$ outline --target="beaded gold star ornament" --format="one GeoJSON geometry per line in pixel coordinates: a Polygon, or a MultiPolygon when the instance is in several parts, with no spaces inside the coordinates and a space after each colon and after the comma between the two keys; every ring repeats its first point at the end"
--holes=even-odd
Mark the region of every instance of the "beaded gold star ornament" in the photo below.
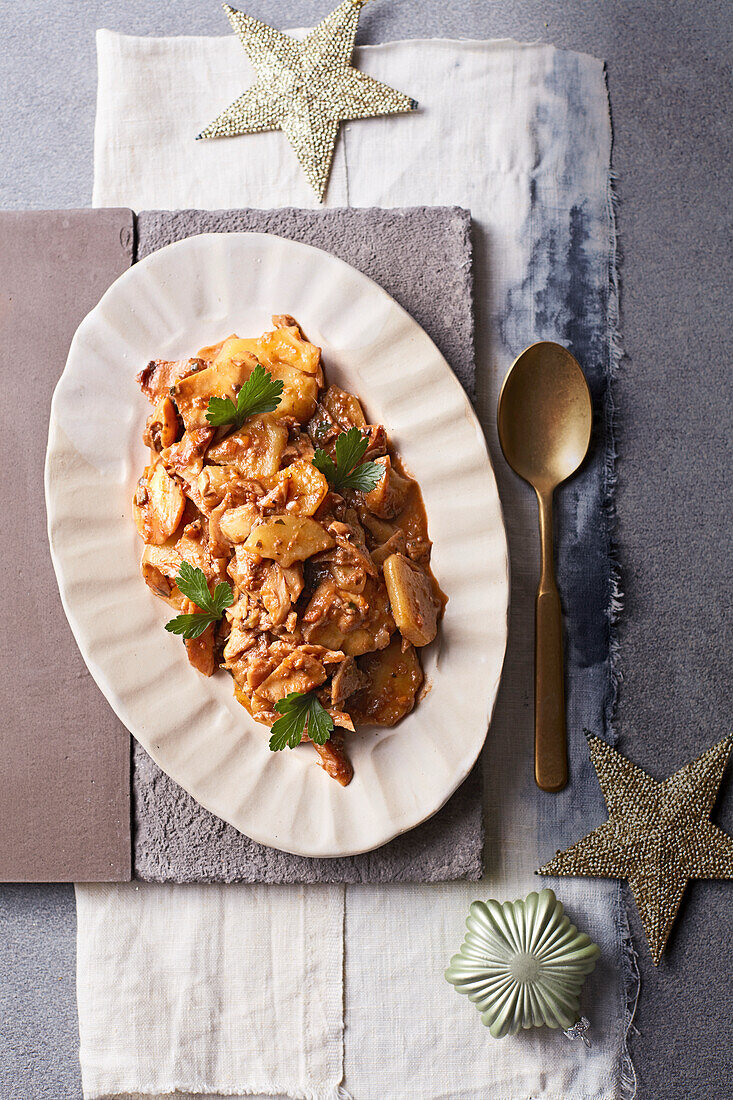
{"type": "Polygon", "coordinates": [[[538,870],[540,874],[623,878],[629,882],[646,933],[654,963],[658,965],[689,879],[733,879],[733,838],[711,822],[710,818],[733,742],[733,738],[727,737],[660,783],[599,738],[587,735],[592,760],[609,813],[609,819],[538,870]]]}
{"type": "Polygon", "coordinates": [[[311,185],[321,202],[325,193],[340,122],[412,111],[418,106],[413,99],[351,66],[361,7],[369,0],[344,0],[301,41],[285,34],[225,4],[224,9],[256,73],[256,80],[246,91],[199,134],[197,138],[219,138],[281,129],[290,142],[311,185]]]}

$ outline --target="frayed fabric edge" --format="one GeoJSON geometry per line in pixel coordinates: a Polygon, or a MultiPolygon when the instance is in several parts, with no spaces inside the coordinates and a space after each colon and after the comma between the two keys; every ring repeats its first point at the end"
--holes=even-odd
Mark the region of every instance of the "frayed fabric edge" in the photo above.
{"type": "MultiPolygon", "coordinates": [[[[609,254],[608,329],[608,382],[605,404],[605,428],[606,448],[604,462],[604,509],[606,514],[610,563],[610,595],[608,612],[611,690],[606,709],[606,725],[609,732],[614,733],[614,718],[621,680],[620,657],[616,626],[623,612],[624,602],[619,548],[616,532],[618,522],[615,496],[618,484],[618,453],[616,437],[617,409],[613,390],[624,356],[619,329],[620,321],[620,296],[618,272],[618,245],[616,223],[617,197],[615,189],[617,175],[609,168],[607,187],[607,208],[609,227],[609,254]]],[[[614,744],[616,737],[610,738],[614,744]]]]}
{"type": "MultiPolygon", "coordinates": [[[[608,615],[610,690],[606,711],[606,731],[612,744],[617,742],[614,722],[620,684],[622,680],[617,625],[624,608],[624,597],[617,527],[616,491],[618,486],[617,414],[614,387],[624,356],[620,333],[620,287],[618,271],[619,249],[616,219],[618,198],[615,187],[618,177],[609,165],[607,184],[607,207],[609,230],[608,280],[608,382],[605,405],[606,450],[604,464],[604,507],[607,519],[608,542],[611,567],[608,615]]],[[[622,954],[623,1035],[619,1071],[619,1100],[636,1100],[638,1080],[629,1047],[641,986],[637,955],[632,938],[621,883],[617,888],[617,926],[622,954]]],[[[613,127],[609,96],[609,119],[613,143],[613,127]]],[[[607,69],[603,66],[607,84],[607,69]]]]}
{"type": "Polygon", "coordinates": [[[235,1089],[218,1089],[214,1092],[188,1088],[178,1088],[170,1092],[162,1092],[155,1090],[118,1093],[84,1093],[85,1100],[187,1100],[190,1096],[202,1099],[218,1097],[231,1097],[235,1100],[239,1097],[273,1095],[287,1097],[291,1100],[353,1100],[353,1096],[340,1084],[325,1089],[294,1089],[281,1086],[250,1087],[235,1089]]]}
{"type": "Polygon", "coordinates": [[[618,886],[618,896],[617,925],[621,941],[624,982],[624,1029],[620,1065],[619,1088],[619,1100],[636,1100],[638,1080],[629,1049],[629,1040],[632,1033],[636,1033],[634,1021],[641,985],[637,954],[632,939],[626,908],[624,902],[621,886],[618,886]]]}

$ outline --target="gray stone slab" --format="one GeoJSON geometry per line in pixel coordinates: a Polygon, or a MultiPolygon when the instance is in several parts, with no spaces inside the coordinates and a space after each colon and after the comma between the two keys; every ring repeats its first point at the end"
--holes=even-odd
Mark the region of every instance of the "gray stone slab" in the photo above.
{"type": "MultiPolygon", "coordinates": [[[[730,525],[726,497],[731,459],[725,436],[730,401],[728,336],[731,262],[725,228],[729,220],[731,4],[724,0],[518,0],[428,0],[367,5],[361,20],[361,43],[404,37],[508,37],[545,41],[607,58],[614,126],[614,165],[620,177],[619,229],[622,252],[622,334],[630,362],[616,389],[620,412],[620,537],[626,609],[619,636],[625,681],[619,701],[620,747],[659,776],[671,770],[731,728],[730,655],[730,525]]],[[[220,8],[189,0],[165,5],[136,0],[112,6],[104,0],[29,0],[0,8],[4,49],[0,61],[0,206],[78,206],[90,202],[95,85],[94,29],[101,25],[132,34],[219,34],[228,31],[220,8]]],[[[632,1050],[639,1079],[639,1100],[722,1100],[729,1095],[733,1064],[730,1032],[733,919],[729,884],[701,883],[693,885],[661,968],[652,967],[632,908],[632,924],[640,955],[642,990],[632,1050]]],[[[33,933],[31,912],[25,912],[9,955],[0,964],[14,1010],[4,1019],[0,1087],[1,1100],[79,1100],[79,1075],[70,1034],[73,990],[65,981],[53,1005],[23,999],[24,973],[15,965],[20,951],[44,974],[59,942],[74,944],[73,906],[52,887],[45,904],[58,913],[53,945],[33,933]],[[42,1062],[44,1092],[37,1091],[33,1067],[17,1055],[29,1039],[56,1050],[42,1062]]],[[[253,15],[286,26],[313,20],[314,0],[251,0],[245,7],[253,15]]],[[[733,825],[733,784],[729,780],[715,818],[729,830],[733,825]]],[[[41,913],[41,890],[32,896],[41,913]]]]}
{"type": "Polygon", "coordinates": [[[4,1100],[82,1100],[78,1055],[79,1043],[75,988],[76,923],[74,889],[70,884],[46,885],[17,884],[0,886],[0,1097],[4,1100]]]}
{"type": "Polygon", "coordinates": [[[481,878],[484,831],[482,816],[481,773],[478,766],[440,812],[417,828],[374,851],[357,856],[332,859],[315,859],[294,855],[256,843],[202,807],[159,768],[137,742],[133,750],[133,785],[135,812],[135,877],[145,881],[164,882],[362,883],[437,882],[462,879],[475,880],[481,878]]]}
{"type": "Polygon", "coordinates": [[[205,210],[145,211],[138,213],[136,255],[138,259],[167,244],[200,232],[253,232],[272,233],[328,251],[373,279],[419,323],[437,346],[471,398],[475,397],[475,378],[471,212],[458,207],[413,207],[394,209],[347,208],[309,211],[297,209],[210,211],[205,210]]]}

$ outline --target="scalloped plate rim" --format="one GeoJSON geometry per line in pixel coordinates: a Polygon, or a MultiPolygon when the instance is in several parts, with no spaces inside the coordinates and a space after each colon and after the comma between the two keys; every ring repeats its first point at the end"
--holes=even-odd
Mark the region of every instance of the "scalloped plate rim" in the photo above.
{"type": "MultiPolygon", "coordinates": [[[[463,388],[440,352],[419,324],[376,282],[338,257],[314,246],[269,234],[251,232],[233,233],[200,233],[171,243],[132,265],[115,280],[79,325],[72,340],[64,369],[54,390],[50,412],[48,441],[44,470],[44,478],[49,546],[62,604],[73,634],[88,669],[115,714],[161,769],[192,795],[205,809],[226,821],[258,843],[299,856],[333,859],[368,852],[417,827],[438,812],[467,777],[476,761],[487,737],[495,706],[505,657],[508,633],[509,561],[502,507],[483,430],[476,414],[463,388]],[[185,253],[192,243],[207,238],[259,238],[265,247],[274,242],[326,258],[330,264],[346,269],[375,290],[431,344],[445,371],[445,378],[460,396],[469,422],[483,450],[483,473],[487,473],[496,498],[497,512],[503,544],[501,617],[502,629],[501,651],[496,662],[495,682],[486,685],[483,738],[477,739],[475,753],[465,765],[455,771],[452,781],[445,789],[440,800],[409,823],[361,846],[337,847],[332,851],[312,851],[307,844],[283,843],[272,833],[250,828],[244,830],[224,814],[221,807],[212,805],[206,797],[192,791],[185,775],[179,774],[166,765],[165,752],[160,752],[128,725],[123,699],[87,643],[83,624],[68,597],[65,569],[54,541],[53,528],[58,518],[55,509],[52,460],[59,441],[57,407],[75,352],[100,309],[129,282],[135,280],[150,261],[157,262],[163,254],[185,253]]],[[[370,394],[366,392],[362,395],[368,404],[370,394]]]]}

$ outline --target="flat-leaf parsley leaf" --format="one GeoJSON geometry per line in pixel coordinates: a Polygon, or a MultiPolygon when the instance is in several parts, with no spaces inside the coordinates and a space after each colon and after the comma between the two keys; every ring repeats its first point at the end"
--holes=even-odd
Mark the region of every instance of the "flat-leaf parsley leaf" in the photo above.
{"type": "Polygon", "coordinates": [[[258,363],[238,392],[236,404],[228,397],[224,398],[214,397],[210,398],[205,419],[213,426],[232,424],[238,430],[249,417],[274,410],[280,402],[284,384],[280,379],[273,380],[271,373],[258,363]]]}
{"type": "Polygon", "coordinates": [[[287,747],[293,748],[300,744],[303,733],[307,733],[311,741],[319,745],[324,744],[329,738],[334,727],[332,719],[313,692],[308,693],[292,692],[275,703],[275,708],[282,716],[272,725],[269,746],[272,751],[279,751],[287,747]]]}
{"type": "Polygon", "coordinates": [[[327,479],[331,488],[337,491],[348,488],[367,493],[372,491],[384,475],[384,468],[374,461],[362,461],[368,446],[368,439],[364,437],[358,428],[354,427],[338,436],[335,446],[336,462],[322,449],[317,449],[311,462],[327,479]]]}
{"type": "Polygon", "coordinates": [[[231,605],[234,597],[230,585],[224,582],[217,583],[212,596],[205,575],[201,569],[183,560],[180,566],[176,582],[178,589],[202,610],[196,613],[179,615],[168,622],[165,628],[169,632],[183,636],[187,639],[195,639],[201,636],[209,625],[219,620],[227,607],[231,605]]]}

